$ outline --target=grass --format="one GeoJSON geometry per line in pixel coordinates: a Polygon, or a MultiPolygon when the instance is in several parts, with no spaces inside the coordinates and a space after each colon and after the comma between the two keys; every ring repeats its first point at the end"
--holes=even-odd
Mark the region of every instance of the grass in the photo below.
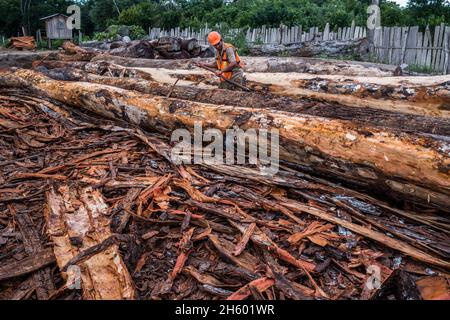
{"type": "Polygon", "coordinates": [[[47,41],[43,41],[37,42],[37,49],[39,50],[56,50],[60,47],[61,47],[64,41],[65,40],[61,40],[57,39],[59,40],[52,40],[52,48],[50,49],[48,47],[48,43],[47,41]]]}
{"type": "Polygon", "coordinates": [[[289,57],[291,56],[289,51],[287,50],[285,50],[280,52],[276,55],[279,57],[289,57]]]}
{"type": "Polygon", "coordinates": [[[436,73],[434,69],[428,66],[423,66],[417,65],[413,64],[415,65],[409,65],[407,69],[407,71],[412,72],[420,73],[425,74],[432,74],[436,73]]]}
{"type": "Polygon", "coordinates": [[[344,60],[343,61],[347,60],[352,61],[362,61],[359,55],[355,54],[342,55],[336,56],[332,56],[325,54],[321,54],[317,56],[316,57],[316,58],[325,59],[344,60]]]}

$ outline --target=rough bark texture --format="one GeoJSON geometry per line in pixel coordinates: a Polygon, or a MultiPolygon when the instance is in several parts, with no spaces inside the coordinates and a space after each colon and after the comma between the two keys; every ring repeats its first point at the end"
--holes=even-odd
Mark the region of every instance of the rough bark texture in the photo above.
{"type": "Polygon", "coordinates": [[[177,37],[162,37],[152,41],[146,40],[124,41],[85,43],[86,48],[93,48],[102,50],[102,52],[116,56],[143,59],[186,59],[199,56],[206,57],[210,52],[209,47],[201,47],[196,39],[184,39],[177,37]]]}
{"type": "Polygon", "coordinates": [[[450,81],[445,81],[431,85],[410,84],[407,79],[401,80],[385,78],[387,81],[383,84],[364,82],[364,79],[346,79],[342,80],[321,78],[317,77],[318,78],[293,81],[293,84],[306,91],[301,96],[306,97],[323,99],[353,106],[364,107],[364,106],[387,110],[394,110],[399,112],[424,115],[441,116],[446,118],[450,118],[450,81]]]}
{"type": "Polygon", "coordinates": [[[115,56],[135,58],[151,59],[155,59],[155,50],[153,46],[147,41],[135,41],[128,43],[124,43],[123,45],[110,50],[109,53],[115,56]]]}
{"type": "Polygon", "coordinates": [[[285,55],[299,57],[316,57],[325,55],[331,58],[345,57],[350,55],[357,58],[356,60],[361,59],[367,56],[369,52],[369,46],[367,39],[362,39],[360,40],[354,40],[342,41],[336,40],[313,42],[308,42],[284,44],[267,44],[251,47],[250,52],[252,56],[277,56],[282,54],[285,55]]]}
{"type": "MultiPolygon", "coordinates": [[[[247,121],[240,108],[153,97],[143,94],[88,82],[63,83],[40,77],[27,81],[16,76],[0,77],[0,299],[33,299],[40,298],[74,300],[82,299],[82,290],[72,290],[60,279],[68,274],[77,276],[77,266],[82,276],[95,275],[80,285],[85,288],[95,284],[94,293],[117,287],[114,297],[121,296],[128,283],[116,286],[120,279],[115,258],[103,260],[120,245],[120,256],[133,280],[136,299],[194,300],[241,299],[286,300],[324,299],[337,300],[377,299],[417,300],[447,297],[450,243],[448,212],[409,202],[406,195],[392,202],[393,192],[373,196],[378,185],[370,185],[370,189],[335,183],[334,175],[320,176],[321,168],[299,166],[284,162],[275,176],[262,176],[259,167],[245,165],[178,165],[171,160],[170,127],[182,128],[190,119],[206,116],[213,125],[227,128],[230,119],[237,119],[237,125],[247,121]],[[126,122],[138,122],[141,108],[146,115],[142,120],[165,133],[146,132],[126,122]],[[367,284],[373,277],[373,267],[378,267],[380,286],[370,288],[367,284]],[[102,282],[95,272],[106,264],[111,277],[102,282]],[[85,111],[87,106],[111,116],[113,120],[85,111]],[[59,268],[55,268],[53,250],[58,253],[59,268]],[[58,98],[52,100],[39,86],[58,98]],[[63,103],[65,95],[72,105],[63,103]],[[52,281],[57,289],[52,294],[52,281]]],[[[329,137],[329,122],[321,118],[301,117],[286,112],[292,119],[292,134],[300,132],[296,129],[300,118],[311,123],[302,126],[312,128],[322,122],[323,139],[316,131],[314,145],[323,145],[329,137]]],[[[397,144],[407,157],[424,149],[433,150],[434,139],[397,144]],[[415,150],[404,150],[405,145],[415,146],[415,150]]],[[[369,126],[361,134],[382,144],[379,132],[384,132],[385,143],[392,143],[394,132],[369,126]]],[[[254,116],[272,126],[274,121],[285,121],[277,110],[257,109],[254,116]]],[[[301,142],[282,144],[294,152],[301,142]]],[[[245,108],[251,126],[254,122],[250,108],[245,108]]],[[[397,139],[415,138],[399,133],[397,139]]],[[[344,139],[338,131],[335,144],[344,139]]],[[[413,165],[424,163],[421,157],[413,165]]],[[[409,165],[415,161],[403,159],[409,165]]],[[[356,150],[350,143],[348,149],[356,150]]]]}
{"type": "Polygon", "coordinates": [[[75,287],[79,276],[81,277],[84,300],[111,300],[134,299],[135,293],[132,280],[124,263],[119,253],[117,244],[112,244],[99,252],[95,252],[75,264],[79,268],[70,268],[73,259],[96,246],[100,245],[112,236],[109,228],[110,220],[105,216],[108,206],[98,191],[91,188],[77,189],[62,184],[59,188],[53,188],[47,195],[48,209],[46,215],[47,227],[54,244],[54,251],[58,265],[63,272],[63,276],[74,282],[69,284],[75,287]]]}
{"type": "MultiPolygon", "coordinates": [[[[450,87],[447,77],[443,76],[437,77],[366,77],[335,76],[331,75],[318,77],[307,74],[287,73],[254,73],[246,73],[247,86],[257,92],[266,92],[285,97],[333,102],[353,107],[366,108],[371,108],[408,114],[442,117],[450,118],[450,87]]],[[[214,76],[195,70],[182,72],[167,70],[162,71],[154,68],[141,69],[151,74],[156,81],[170,83],[169,78],[179,78],[191,85],[199,83],[216,86],[214,76]]]]}
{"type": "Polygon", "coordinates": [[[7,51],[0,51],[0,68],[8,68],[12,67],[27,68],[31,68],[34,61],[38,61],[44,58],[50,54],[56,54],[52,51],[32,52],[25,52],[11,51],[7,51]]]}
{"type": "MultiPolygon", "coordinates": [[[[249,108],[260,108],[275,109],[292,112],[345,120],[367,125],[387,127],[403,131],[441,135],[450,135],[450,121],[442,118],[398,113],[379,109],[347,107],[341,105],[324,102],[277,96],[269,93],[263,93],[235,91],[227,91],[219,89],[209,89],[183,85],[177,85],[173,87],[154,81],[148,81],[138,77],[150,74],[134,69],[128,68],[124,77],[108,77],[99,75],[108,75],[105,71],[107,67],[96,66],[95,62],[84,66],[80,69],[69,68],[39,69],[54,80],[77,81],[83,81],[107,85],[154,95],[165,96],[169,95],[173,98],[214,104],[239,106],[249,108]]],[[[51,63],[42,65],[50,68],[60,65],[51,63]]]]}
{"type": "Polygon", "coordinates": [[[89,61],[98,54],[98,51],[90,49],[85,49],[77,46],[73,43],[69,41],[65,41],[62,46],[62,47],[65,52],[64,56],[61,53],[58,57],[59,59],[69,61],[89,61]]]}
{"type": "MultiPolygon", "coordinates": [[[[274,73],[270,75],[263,73],[247,73],[248,86],[260,94],[266,93],[281,96],[279,102],[285,99],[284,104],[288,103],[288,100],[295,101],[306,99],[316,101],[324,101],[347,106],[367,109],[368,108],[414,115],[450,118],[450,86],[445,77],[386,77],[382,78],[368,77],[348,77],[328,76],[316,77],[305,74],[288,74],[274,73]]],[[[144,78],[144,74],[148,74],[147,79],[151,78],[162,83],[172,84],[177,79],[183,80],[185,84],[193,85],[198,83],[207,84],[211,88],[216,85],[216,80],[213,75],[201,73],[197,70],[189,71],[162,71],[158,69],[151,68],[133,71],[132,73],[144,78]]],[[[108,63],[104,61],[90,63],[85,67],[81,67],[77,64],[62,64],[49,61],[40,64],[49,68],[61,67],[65,68],[70,67],[81,68],[86,71],[102,75],[108,75],[105,71],[101,72],[92,70],[108,70],[108,65],[113,69],[119,69],[123,71],[123,67],[108,63]]],[[[124,77],[118,72],[117,76],[124,77]]],[[[216,103],[221,103],[219,99],[216,103]]]]}
{"type": "Polygon", "coordinates": [[[301,115],[294,116],[290,113],[272,110],[213,105],[144,95],[105,86],[85,83],[71,83],[54,81],[34,72],[22,70],[10,73],[4,73],[0,79],[2,86],[12,86],[27,85],[44,91],[52,98],[76,107],[88,110],[109,118],[122,119],[141,126],[169,134],[181,125],[192,129],[195,121],[202,121],[204,127],[215,127],[223,131],[236,125],[243,129],[254,128],[274,128],[280,131],[281,148],[280,159],[307,167],[316,172],[367,187],[395,191],[412,198],[424,204],[429,204],[444,208],[450,208],[450,191],[448,143],[434,139],[405,134],[400,134],[386,130],[368,127],[359,127],[351,122],[301,115]]]}
{"type": "Polygon", "coordinates": [[[196,39],[183,39],[176,37],[162,37],[158,39],[151,42],[152,45],[159,54],[163,59],[187,59],[195,57],[199,57],[202,51],[201,47],[198,43],[196,39]]]}
{"type": "Polygon", "coordinates": [[[70,62],[70,63],[59,61],[44,61],[40,62],[38,61],[34,64],[34,68],[41,72],[51,74],[61,80],[79,81],[83,77],[87,80],[88,75],[95,75],[116,78],[124,78],[128,79],[132,78],[136,78],[148,80],[152,80],[152,76],[148,73],[137,69],[127,68],[122,66],[104,62],[97,63],[83,62],[70,62]],[[55,71],[48,72],[48,69],[55,71]]]}

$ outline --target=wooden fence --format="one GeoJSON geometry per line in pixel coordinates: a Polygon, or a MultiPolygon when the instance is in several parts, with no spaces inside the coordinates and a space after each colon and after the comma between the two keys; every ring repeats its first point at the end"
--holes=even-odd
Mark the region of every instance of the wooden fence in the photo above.
{"type": "MultiPolygon", "coordinates": [[[[416,68],[444,74],[450,74],[450,27],[443,24],[434,28],[434,32],[428,27],[421,33],[418,26],[408,27],[382,27],[374,30],[374,47],[372,48],[371,59],[377,62],[396,65],[407,64],[416,68]]],[[[207,44],[207,34],[214,29],[220,31],[228,37],[235,37],[240,34],[245,36],[246,42],[250,44],[283,44],[316,41],[339,40],[355,40],[367,37],[368,33],[367,28],[356,26],[354,21],[350,27],[342,28],[332,31],[328,23],[321,32],[317,26],[303,31],[302,26],[287,27],[282,25],[277,28],[264,27],[253,29],[233,29],[223,30],[220,25],[214,28],[205,27],[199,30],[174,28],[169,30],[158,28],[149,28],[149,36],[151,40],[164,36],[173,36],[185,38],[196,38],[202,44],[207,44]]]]}
{"type": "Polygon", "coordinates": [[[450,74],[449,52],[450,42],[450,27],[443,24],[435,27],[433,33],[428,26],[423,32],[420,32],[418,26],[408,27],[387,27],[377,28],[374,35],[375,57],[378,62],[398,65],[402,64],[406,64],[445,74],[450,74]]]}
{"type": "MultiPolygon", "coordinates": [[[[254,43],[269,44],[280,44],[295,43],[309,41],[338,40],[352,40],[366,37],[367,33],[366,28],[356,26],[353,22],[352,27],[340,28],[335,32],[331,31],[328,23],[322,32],[318,27],[313,27],[307,30],[303,30],[301,26],[286,27],[282,25],[277,28],[271,28],[264,26],[254,29],[245,28],[239,29],[229,29],[224,32],[227,37],[234,37],[240,34],[244,34],[247,43],[254,44],[254,43]]],[[[207,44],[207,36],[211,30],[216,30],[223,31],[220,25],[212,29],[207,26],[199,30],[174,28],[169,30],[165,30],[160,28],[149,28],[149,35],[151,40],[164,36],[170,36],[186,38],[196,38],[202,44],[207,44]]]]}

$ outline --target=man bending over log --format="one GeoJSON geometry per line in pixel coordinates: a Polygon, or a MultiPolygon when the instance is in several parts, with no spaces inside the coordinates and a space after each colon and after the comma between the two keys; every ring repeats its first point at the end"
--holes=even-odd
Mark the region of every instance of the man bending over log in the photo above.
{"type": "Polygon", "coordinates": [[[244,73],[243,73],[241,60],[235,47],[231,44],[224,42],[221,36],[218,32],[214,31],[208,35],[208,41],[215,49],[215,63],[208,64],[206,63],[199,63],[198,66],[205,68],[217,68],[219,71],[215,74],[220,77],[221,82],[218,88],[233,90],[238,89],[238,87],[227,81],[225,79],[231,80],[239,85],[244,86],[245,80],[244,73]]]}

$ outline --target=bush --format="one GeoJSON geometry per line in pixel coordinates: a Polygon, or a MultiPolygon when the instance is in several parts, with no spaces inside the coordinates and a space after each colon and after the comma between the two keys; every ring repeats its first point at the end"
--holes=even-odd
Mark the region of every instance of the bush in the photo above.
{"type": "Polygon", "coordinates": [[[238,34],[230,36],[231,35],[225,35],[224,38],[225,42],[227,42],[233,44],[236,48],[240,56],[241,55],[248,55],[249,53],[249,46],[246,40],[246,38],[245,31],[240,31],[238,34]]]}
{"type": "Polygon", "coordinates": [[[59,39],[55,40],[52,40],[52,49],[58,49],[58,48],[62,47],[63,44],[65,40],[59,39]]]}
{"type": "Polygon", "coordinates": [[[142,27],[134,25],[130,26],[130,38],[133,40],[138,40],[142,39],[147,36],[147,34],[142,27]]]}
{"type": "Polygon", "coordinates": [[[414,64],[412,65],[410,65],[405,69],[409,72],[411,72],[423,74],[437,74],[437,72],[432,68],[428,66],[422,66],[414,64]]]}
{"type": "Polygon", "coordinates": [[[142,27],[134,25],[129,26],[119,25],[112,25],[107,28],[107,30],[103,32],[96,33],[93,38],[98,41],[113,41],[118,39],[119,37],[128,36],[133,40],[138,40],[144,38],[146,34],[142,27]]]}
{"type": "Polygon", "coordinates": [[[3,38],[1,34],[0,37],[0,47],[5,48],[6,48],[8,44],[8,40],[6,36],[5,38],[3,35],[3,38]]]}

